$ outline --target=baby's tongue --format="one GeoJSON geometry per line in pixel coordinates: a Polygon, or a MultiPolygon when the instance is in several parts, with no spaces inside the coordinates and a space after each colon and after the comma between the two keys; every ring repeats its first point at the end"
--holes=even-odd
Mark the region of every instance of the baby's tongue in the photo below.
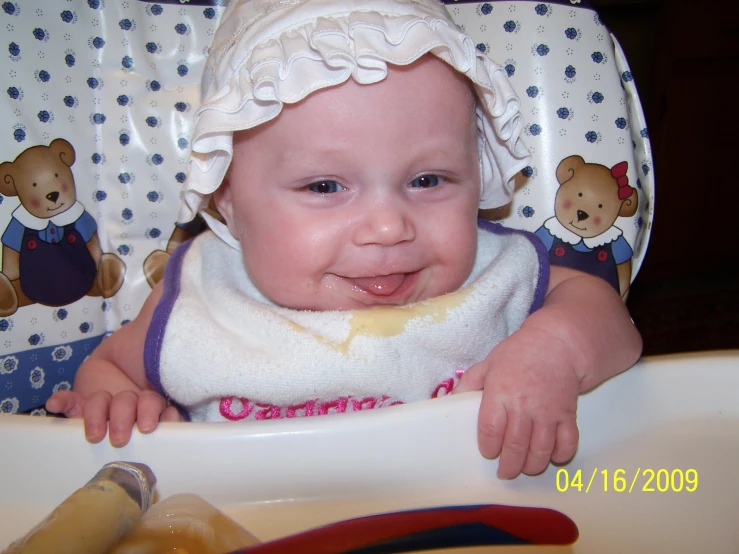
{"type": "Polygon", "coordinates": [[[351,279],[355,284],[376,295],[387,296],[393,294],[401,286],[404,281],[406,274],[402,273],[388,275],[362,278],[357,278],[351,279]]]}

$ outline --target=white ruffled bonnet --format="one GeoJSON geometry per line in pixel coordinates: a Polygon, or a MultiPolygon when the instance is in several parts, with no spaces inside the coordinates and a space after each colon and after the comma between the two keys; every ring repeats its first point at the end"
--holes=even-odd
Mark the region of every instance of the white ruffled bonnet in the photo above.
{"type": "Polygon", "coordinates": [[[233,132],[254,127],[272,119],[279,114],[284,103],[296,103],[314,91],[343,83],[351,77],[360,84],[371,84],[386,78],[387,64],[408,65],[428,53],[436,55],[474,82],[479,101],[477,110],[481,182],[480,207],[484,209],[498,207],[509,202],[515,174],[529,164],[529,153],[520,138],[523,122],[519,110],[520,102],[503,69],[476,48],[474,42],[455,25],[443,4],[435,0],[232,0],[221,19],[202,78],[201,104],[195,116],[187,178],[183,186],[179,221],[189,221],[208,204],[209,197],[221,184],[232,158],[233,132]]]}

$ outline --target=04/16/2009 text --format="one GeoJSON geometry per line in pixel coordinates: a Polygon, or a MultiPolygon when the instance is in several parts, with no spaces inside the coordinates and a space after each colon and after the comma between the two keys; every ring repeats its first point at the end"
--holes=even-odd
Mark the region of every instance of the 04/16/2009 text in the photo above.
{"type": "Polygon", "coordinates": [[[638,468],[634,470],[629,470],[618,468],[614,470],[594,468],[590,474],[584,476],[582,469],[570,471],[564,467],[557,471],[556,478],[556,487],[559,492],[580,492],[589,493],[591,489],[606,492],[628,493],[637,492],[695,492],[698,487],[698,471],[694,469],[638,468]]]}

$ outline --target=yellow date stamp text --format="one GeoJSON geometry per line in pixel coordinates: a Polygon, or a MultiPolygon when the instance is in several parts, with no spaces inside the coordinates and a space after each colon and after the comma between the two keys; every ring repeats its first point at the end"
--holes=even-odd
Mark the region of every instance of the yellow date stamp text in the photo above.
{"type": "Polygon", "coordinates": [[[594,468],[590,474],[584,473],[582,469],[574,469],[560,468],[556,474],[556,487],[559,492],[580,492],[589,493],[591,489],[606,492],[628,493],[637,492],[695,492],[698,487],[699,478],[697,469],[638,468],[634,470],[618,469],[613,470],[594,468]]]}

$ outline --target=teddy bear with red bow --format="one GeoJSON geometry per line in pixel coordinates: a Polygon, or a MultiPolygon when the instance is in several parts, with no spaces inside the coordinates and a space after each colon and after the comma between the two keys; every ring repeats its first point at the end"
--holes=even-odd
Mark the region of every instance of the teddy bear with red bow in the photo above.
{"type": "Polygon", "coordinates": [[[550,263],[575,269],[599,276],[607,281],[625,298],[630,284],[633,252],[621,229],[615,226],[617,217],[632,217],[638,208],[638,191],[629,185],[627,173],[628,163],[624,160],[610,168],[601,164],[587,163],[580,155],[573,155],[562,160],[557,167],[556,176],[559,186],[555,199],[555,216],[545,221],[536,233],[549,251],[550,263]]]}

